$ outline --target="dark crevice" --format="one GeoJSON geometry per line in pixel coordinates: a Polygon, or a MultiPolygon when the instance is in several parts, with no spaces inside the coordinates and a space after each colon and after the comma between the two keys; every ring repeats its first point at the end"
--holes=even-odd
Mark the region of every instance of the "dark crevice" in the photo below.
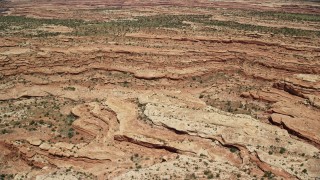
{"type": "Polygon", "coordinates": [[[300,133],[290,128],[284,123],[282,122],[278,123],[274,121],[273,121],[271,117],[269,117],[269,121],[271,124],[279,127],[286,130],[289,134],[298,138],[314,146],[319,149],[320,149],[320,144],[312,140],[307,137],[306,137],[300,133]]]}
{"type": "Polygon", "coordinates": [[[184,131],[180,131],[174,128],[167,126],[164,124],[162,125],[169,130],[174,132],[175,133],[179,135],[190,135],[188,133],[184,131]]]}
{"type": "Polygon", "coordinates": [[[135,139],[128,137],[124,135],[116,135],[118,136],[114,136],[114,139],[118,141],[125,141],[139,145],[149,148],[159,149],[163,149],[173,153],[177,153],[181,152],[180,150],[173,147],[162,145],[154,144],[146,142],[139,141],[135,139]]]}
{"type": "Polygon", "coordinates": [[[305,141],[305,142],[309,142],[307,143],[311,144],[317,148],[320,149],[320,144],[304,136],[300,133],[291,129],[287,126],[286,125],[286,124],[282,122],[281,124],[284,129],[288,131],[288,133],[297,137],[305,141]]]}

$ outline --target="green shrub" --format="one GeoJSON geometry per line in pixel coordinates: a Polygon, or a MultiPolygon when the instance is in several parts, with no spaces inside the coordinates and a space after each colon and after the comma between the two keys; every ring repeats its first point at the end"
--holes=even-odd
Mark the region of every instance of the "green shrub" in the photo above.
{"type": "Polygon", "coordinates": [[[235,147],[228,148],[230,149],[230,152],[234,153],[238,151],[239,150],[235,147]]]}
{"type": "Polygon", "coordinates": [[[74,129],[72,128],[70,128],[68,132],[68,137],[71,138],[74,136],[74,129]]]}
{"type": "Polygon", "coordinates": [[[279,152],[281,153],[279,154],[282,154],[286,152],[286,149],[282,147],[281,147],[279,152]]]}

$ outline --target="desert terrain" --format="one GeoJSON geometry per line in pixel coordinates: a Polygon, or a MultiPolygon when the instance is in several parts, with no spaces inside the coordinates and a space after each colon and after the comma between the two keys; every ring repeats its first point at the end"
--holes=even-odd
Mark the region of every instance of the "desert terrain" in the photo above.
{"type": "Polygon", "coordinates": [[[0,5],[0,179],[30,179],[43,180],[64,179],[68,180],[107,179],[113,180],[186,179],[300,179],[306,180],[320,179],[320,5],[319,1],[295,0],[155,0],[68,0],[1,0],[0,5]]]}

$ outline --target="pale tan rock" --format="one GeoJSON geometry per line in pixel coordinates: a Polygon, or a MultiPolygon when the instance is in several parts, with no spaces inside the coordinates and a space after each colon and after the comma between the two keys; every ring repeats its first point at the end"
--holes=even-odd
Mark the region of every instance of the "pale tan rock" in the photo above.
{"type": "Polygon", "coordinates": [[[10,48],[10,49],[4,52],[0,52],[0,54],[5,55],[18,55],[27,53],[31,52],[31,49],[27,48],[10,48]]]}
{"type": "Polygon", "coordinates": [[[26,140],[32,145],[37,146],[41,145],[42,141],[41,139],[30,138],[26,140]]]}
{"type": "Polygon", "coordinates": [[[72,144],[64,142],[59,142],[55,144],[54,143],[54,147],[65,149],[70,150],[74,147],[74,144],[72,144]]]}
{"type": "Polygon", "coordinates": [[[40,149],[45,150],[49,150],[52,146],[48,143],[45,142],[43,143],[39,146],[40,149]]]}

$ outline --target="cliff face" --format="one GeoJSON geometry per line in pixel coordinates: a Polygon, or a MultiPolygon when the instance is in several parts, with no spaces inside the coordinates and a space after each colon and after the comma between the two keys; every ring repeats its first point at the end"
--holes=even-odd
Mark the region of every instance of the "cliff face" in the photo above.
{"type": "Polygon", "coordinates": [[[9,16],[0,16],[0,172],[5,178],[28,179],[222,179],[259,179],[263,178],[288,179],[315,179],[320,177],[320,59],[319,36],[320,19],[317,3],[292,1],[267,3],[259,1],[240,1],[236,3],[227,1],[132,1],[10,1],[10,11],[4,12],[9,16]]]}

